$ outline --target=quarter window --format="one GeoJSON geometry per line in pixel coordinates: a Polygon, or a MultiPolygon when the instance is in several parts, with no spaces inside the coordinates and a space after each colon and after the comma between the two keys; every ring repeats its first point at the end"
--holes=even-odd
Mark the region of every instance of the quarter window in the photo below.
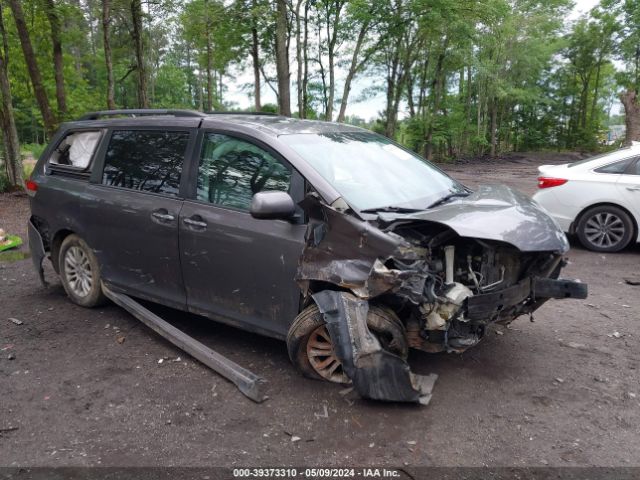
{"type": "Polygon", "coordinates": [[[291,170],[265,150],[249,142],[222,134],[212,134],[206,134],[202,149],[198,174],[197,199],[219,205],[248,211],[254,194],[261,191],[289,191],[291,180],[291,170]]]}
{"type": "Polygon", "coordinates": [[[599,168],[595,169],[595,172],[599,173],[618,174],[623,174],[633,159],[628,158],[621,161],[615,162],[599,168]]]}
{"type": "Polygon", "coordinates": [[[632,175],[640,175],[640,158],[638,158],[635,163],[636,164],[632,166],[629,173],[632,175]]]}
{"type": "Polygon", "coordinates": [[[58,165],[82,169],[86,169],[89,165],[101,137],[101,131],[83,131],[81,132],[74,132],[69,134],[60,142],[51,155],[49,161],[53,165],[58,165]]]}
{"type": "Polygon", "coordinates": [[[103,184],[107,185],[170,195],[178,195],[180,179],[190,132],[174,131],[137,131],[121,130],[113,132],[107,149],[103,174],[103,184]]]}

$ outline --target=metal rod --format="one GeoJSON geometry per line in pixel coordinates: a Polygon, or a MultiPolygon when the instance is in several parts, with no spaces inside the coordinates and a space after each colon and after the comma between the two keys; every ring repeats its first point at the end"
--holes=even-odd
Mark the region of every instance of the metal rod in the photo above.
{"type": "Polygon", "coordinates": [[[252,372],[244,368],[189,336],[150,311],[130,297],[124,294],[114,292],[103,284],[103,290],[105,295],[116,304],[123,308],[147,326],[182,350],[235,384],[242,393],[252,400],[259,403],[269,398],[263,392],[266,381],[252,372]]]}

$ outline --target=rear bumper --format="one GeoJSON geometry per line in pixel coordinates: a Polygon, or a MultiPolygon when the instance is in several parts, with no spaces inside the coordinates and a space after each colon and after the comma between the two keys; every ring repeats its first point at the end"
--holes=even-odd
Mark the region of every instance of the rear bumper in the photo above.
{"type": "Polygon", "coordinates": [[[467,309],[466,318],[472,321],[487,322],[498,318],[502,312],[512,310],[518,315],[536,309],[527,309],[527,306],[540,305],[539,301],[543,301],[552,298],[560,299],[567,298],[586,299],[588,294],[588,288],[587,284],[571,280],[534,277],[529,277],[516,284],[500,291],[472,296],[467,299],[467,309]]]}

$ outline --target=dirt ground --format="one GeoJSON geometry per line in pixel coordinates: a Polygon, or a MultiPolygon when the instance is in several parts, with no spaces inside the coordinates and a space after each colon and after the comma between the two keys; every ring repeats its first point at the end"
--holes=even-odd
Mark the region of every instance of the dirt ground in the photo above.
{"type": "MultiPolygon", "coordinates": [[[[534,323],[523,317],[507,328],[493,329],[481,344],[462,355],[412,353],[410,360],[414,372],[439,374],[431,404],[426,407],[352,400],[342,395],[340,386],[304,379],[291,368],[284,343],[222,326],[208,320],[172,311],[167,318],[211,347],[267,379],[270,400],[257,405],[240,394],[234,386],[173,347],[115,305],[91,311],[72,305],[49,269],[50,289],[40,287],[30,259],[0,263],[0,465],[5,466],[308,466],[386,465],[391,466],[640,466],[640,287],[624,283],[624,278],[639,274],[640,246],[635,246],[622,253],[605,255],[585,251],[574,243],[564,275],[589,283],[589,300],[550,301],[537,312],[534,323]],[[23,321],[22,326],[9,322],[9,317],[23,321]]],[[[536,165],[576,158],[550,154],[514,156],[442,167],[471,188],[479,183],[504,183],[530,194],[535,191],[536,165]]],[[[24,236],[29,204],[25,196],[5,195],[0,196],[0,228],[24,236]]]]}

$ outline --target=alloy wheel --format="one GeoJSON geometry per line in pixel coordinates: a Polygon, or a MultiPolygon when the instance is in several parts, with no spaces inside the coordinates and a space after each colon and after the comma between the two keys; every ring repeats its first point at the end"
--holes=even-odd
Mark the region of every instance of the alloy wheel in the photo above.
{"type": "Polygon", "coordinates": [[[332,382],[339,383],[348,383],[349,379],[342,368],[342,364],[335,354],[331,338],[325,324],[314,329],[309,338],[306,346],[307,356],[310,364],[317,374],[323,378],[332,382]]]}
{"type": "Polygon", "coordinates": [[[587,220],[584,229],[584,233],[587,240],[595,246],[601,248],[609,248],[614,247],[622,241],[626,233],[624,221],[615,214],[607,212],[601,212],[594,215],[587,220]]]}
{"type": "Polygon", "coordinates": [[[69,248],[66,253],[64,259],[64,269],[68,285],[76,296],[80,297],[86,297],[90,292],[93,285],[93,278],[90,261],[87,255],[82,248],[74,245],[69,248]]]}

